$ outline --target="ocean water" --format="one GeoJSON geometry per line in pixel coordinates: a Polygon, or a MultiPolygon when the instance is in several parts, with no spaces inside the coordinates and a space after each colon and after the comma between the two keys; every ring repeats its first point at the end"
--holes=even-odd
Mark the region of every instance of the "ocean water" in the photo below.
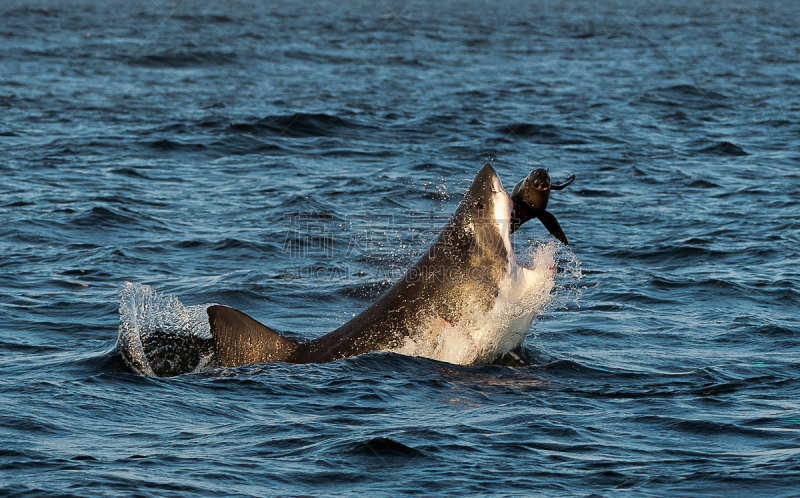
{"type": "MultiPolygon", "coordinates": [[[[0,492],[7,496],[394,496],[406,494],[476,496],[800,496],[800,93],[800,5],[795,2],[479,1],[390,0],[377,2],[5,0],[0,7],[0,492]],[[374,353],[321,365],[261,364],[165,378],[136,376],[115,352],[121,289],[128,280],[192,305],[214,302],[232,306],[295,338],[313,338],[332,330],[370,304],[426,250],[476,172],[489,161],[510,189],[534,167],[548,167],[555,182],[575,173],[575,184],[552,195],[550,205],[571,243],[556,253],[560,271],[552,302],[533,324],[524,346],[530,365],[469,367],[389,353],[374,353]]],[[[534,220],[512,236],[517,256],[523,261],[554,239],[534,220]]]]}

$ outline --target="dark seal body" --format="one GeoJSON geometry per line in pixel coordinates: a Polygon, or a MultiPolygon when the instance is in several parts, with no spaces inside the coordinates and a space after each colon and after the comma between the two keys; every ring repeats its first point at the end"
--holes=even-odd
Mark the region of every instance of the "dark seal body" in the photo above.
{"type": "Polygon", "coordinates": [[[524,223],[533,218],[538,218],[549,232],[564,244],[568,246],[568,241],[555,216],[546,210],[548,204],[551,191],[564,189],[574,181],[576,176],[572,175],[560,184],[552,184],[547,170],[539,168],[534,170],[516,185],[511,196],[514,206],[511,222],[511,229],[512,233],[524,223]]]}

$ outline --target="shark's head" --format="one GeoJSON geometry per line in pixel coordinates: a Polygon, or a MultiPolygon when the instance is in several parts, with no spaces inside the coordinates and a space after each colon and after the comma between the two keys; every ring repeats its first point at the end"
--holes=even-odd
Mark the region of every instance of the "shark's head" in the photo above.
{"type": "Polygon", "coordinates": [[[509,235],[509,221],[513,203],[493,167],[487,164],[477,174],[463,199],[427,254],[412,270],[419,271],[428,295],[432,296],[439,315],[448,322],[457,321],[466,311],[487,310],[492,306],[498,294],[500,283],[508,274],[514,261],[509,235]]]}
{"type": "Polygon", "coordinates": [[[509,236],[509,221],[512,208],[512,203],[492,165],[487,164],[479,171],[458,207],[442,231],[432,250],[446,252],[451,264],[466,265],[470,267],[504,268],[508,265],[511,248],[509,236]]]}

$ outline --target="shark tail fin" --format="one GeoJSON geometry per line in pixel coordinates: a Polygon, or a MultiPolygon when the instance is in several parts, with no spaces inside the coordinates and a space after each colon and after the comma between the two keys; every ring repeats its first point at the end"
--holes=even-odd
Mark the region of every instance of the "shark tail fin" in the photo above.
{"type": "Polygon", "coordinates": [[[216,350],[217,364],[229,367],[250,364],[273,362],[288,361],[291,356],[299,347],[298,343],[282,336],[272,329],[260,323],[246,314],[229,307],[214,304],[207,309],[211,331],[216,350]]]}

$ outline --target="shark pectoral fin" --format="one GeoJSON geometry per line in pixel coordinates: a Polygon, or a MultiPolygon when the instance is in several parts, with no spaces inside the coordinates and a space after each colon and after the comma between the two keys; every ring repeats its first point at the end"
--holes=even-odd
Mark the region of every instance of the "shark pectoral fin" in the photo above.
{"type": "Polygon", "coordinates": [[[541,211],[537,216],[547,230],[560,241],[565,245],[569,245],[567,239],[557,220],[554,215],[546,211],[541,211]]]}
{"type": "Polygon", "coordinates": [[[279,361],[286,361],[299,345],[295,342],[282,336],[275,331],[241,312],[225,306],[215,305],[207,309],[212,336],[215,344],[218,365],[229,367],[250,364],[279,361]]]}

